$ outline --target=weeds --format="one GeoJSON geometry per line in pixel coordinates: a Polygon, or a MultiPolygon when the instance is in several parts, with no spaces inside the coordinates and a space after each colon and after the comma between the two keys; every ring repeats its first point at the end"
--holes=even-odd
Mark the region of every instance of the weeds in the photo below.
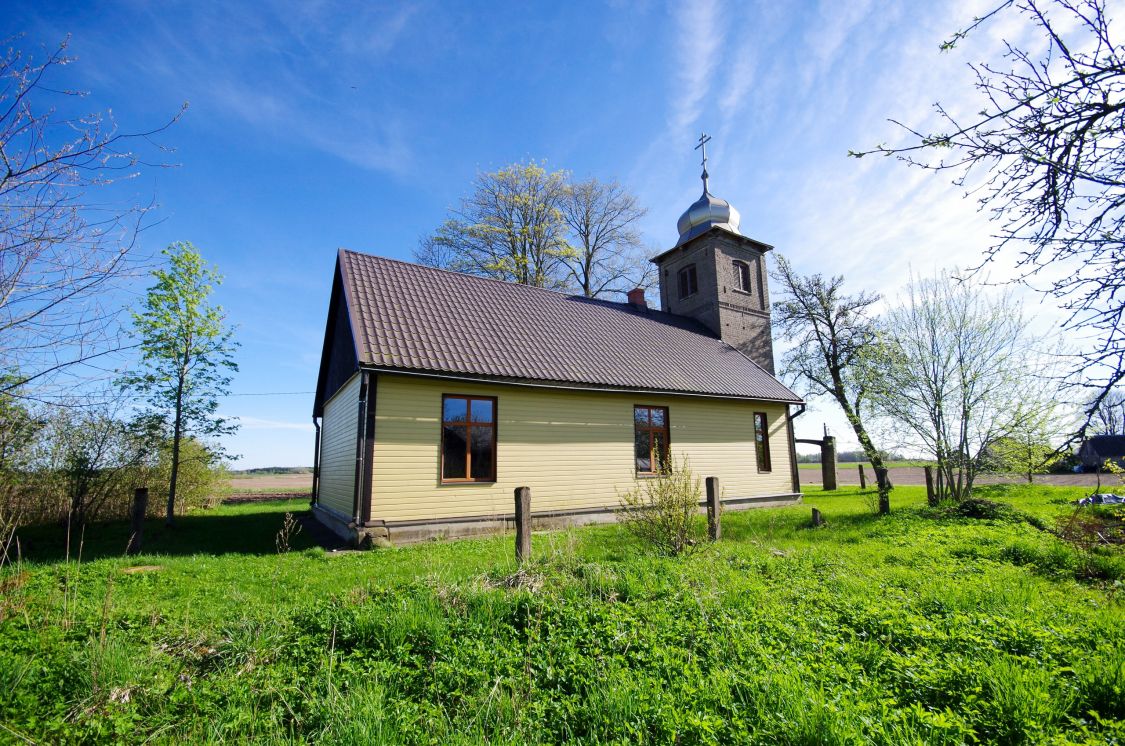
{"type": "Polygon", "coordinates": [[[620,495],[619,521],[629,532],[664,555],[675,556],[689,551],[702,540],[703,534],[696,518],[702,498],[701,482],[691,470],[686,458],[680,462],[667,464],[658,477],[641,480],[630,490],[620,495]]]}
{"type": "Polygon", "coordinates": [[[302,527],[297,519],[290,512],[286,512],[283,518],[282,526],[276,535],[275,542],[278,554],[284,554],[289,552],[291,547],[291,538],[300,532],[302,527]]]}

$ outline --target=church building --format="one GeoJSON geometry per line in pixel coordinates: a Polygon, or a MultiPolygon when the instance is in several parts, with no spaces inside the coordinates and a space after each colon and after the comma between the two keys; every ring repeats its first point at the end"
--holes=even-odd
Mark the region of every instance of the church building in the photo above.
{"type": "Polygon", "coordinates": [[[737,209],[710,194],[706,169],[703,194],[679,219],[676,245],[652,259],[659,271],[660,311],[647,306],[643,290],[632,291],[624,303],[571,295],[344,250],[338,252],[313,413],[316,431],[313,513],[336,533],[358,544],[383,538],[400,544],[435,536],[459,536],[503,530],[513,521],[514,489],[530,487],[533,525],[545,527],[613,519],[621,494],[645,479],[659,479],[662,465],[687,459],[695,475],[719,477],[725,509],[786,504],[800,499],[790,408],[802,399],[774,377],[766,254],[772,247],[741,234],[737,209]]]}

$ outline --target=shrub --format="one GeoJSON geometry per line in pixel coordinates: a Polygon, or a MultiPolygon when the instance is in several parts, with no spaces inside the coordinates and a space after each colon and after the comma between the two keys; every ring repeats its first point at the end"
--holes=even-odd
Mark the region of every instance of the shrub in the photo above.
{"type": "Polygon", "coordinates": [[[695,477],[686,458],[678,463],[668,463],[659,476],[640,480],[632,489],[619,496],[620,504],[618,519],[628,531],[663,554],[670,556],[678,555],[695,546],[702,537],[702,530],[695,517],[702,500],[702,491],[699,478],[695,477]]]}

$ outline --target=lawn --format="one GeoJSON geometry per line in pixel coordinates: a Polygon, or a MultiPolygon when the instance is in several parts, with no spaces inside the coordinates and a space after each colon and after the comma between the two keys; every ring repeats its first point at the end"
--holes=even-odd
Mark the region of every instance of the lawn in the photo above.
{"type": "Polygon", "coordinates": [[[1125,620],[1120,593],[1125,564],[1119,550],[1083,553],[1043,529],[1071,512],[1076,488],[996,486],[980,492],[1022,512],[990,519],[939,516],[925,508],[922,488],[896,488],[892,516],[872,516],[869,491],[808,492],[802,507],[727,513],[723,541],[684,558],[657,558],[615,525],[534,535],[532,564],[517,574],[511,536],[424,545],[365,553],[325,553],[297,533],[279,555],[276,538],[285,512],[303,510],[305,501],[225,506],[184,518],[171,532],[155,522],[147,528],[148,555],[123,558],[127,528],[120,524],[99,525],[68,553],[55,528],[37,527],[22,533],[30,547],[20,567],[0,570],[0,742],[58,742],[595,743],[1100,743],[1125,741],[1125,620]],[[829,525],[809,529],[809,507],[821,508],[829,525]]]}

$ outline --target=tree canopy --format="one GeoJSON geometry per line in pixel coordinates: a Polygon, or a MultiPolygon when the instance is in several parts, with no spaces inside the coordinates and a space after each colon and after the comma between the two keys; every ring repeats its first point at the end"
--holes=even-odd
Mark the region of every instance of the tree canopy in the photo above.
{"type": "Polygon", "coordinates": [[[1056,298],[1068,312],[1067,328],[1094,337],[1075,362],[1068,379],[1074,386],[1089,386],[1097,390],[1087,409],[1088,422],[1101,401],[1125,376],[1125,263],[1121,260],[1125,249],[1125,49],[1115,40],[1104,0],[1003,0],[941,46],[947,50],[966,41],[985,24],[1020,21],[1038,31],[1042,50],[1005,42],[1003,58],[972,65],[981,105],[976,116],[960,118],[938,103],[939,127],[922,130],[897,122],[908,134],[907,144],[850,153],[857,158],[874,152],[895,157],[917,167],[956,174],[954,183],[976,197],[998,227],[997,240],[983,259],[986,263],[1000,256],[1010,256],[1021,273],[1016,279],[1056,298]]]}
{"type": "Polygon", "coordinates": [[[145,395],[152,410],[170,430],[172,453],[167,506],[167,523],[173,524],[182,445],[185,436],[208,437],[232,432],[236,425],[217,415],[218,397],[227,392],[232,374],[238,370],[232,354],[237,347],[221,307],[210,304],[210,294],[222,279],[189,242],[174,243],[164,251],[169,267],[152,272],[156,282],[147,292],[141,312],[133,314],[134,327],[140,342],[141,358],[139,371],[126,376],[124,382],[145,395]]]}
{"type": "Polygon", "coordinates": [[[424,237],[414,253],[417,261],[431,266],[550,289],[577,291],[591,298],[648,286],[653,276],[635,223],[646,213],[633,196],[616,182],[607,183],[592,179],[574,183],[566,170],[548,172],[540,163],[516,163],[493,172],[477,173],[472,189],[434,234],[424,237]]]}
{"type": "Polygon", "coordinates": [[[145,132],[122,132],[108,113],[67,114],[83,93],[69,89],[59,77],[61,68],[74,60],[67,56],[66,41],[36,60],[14,44],[0,55],[0,392],[25,397],[42,396],[49,382],[56,381],[60,392],[91,371],[84,364],[120,350],[124,342],[117,323],[120,307],[110,296],[120,280],[134,273],[134,244],[152,204],[117,205],[106,190],[113,182],[134,177],[143,166],[163,166],[158,157],[143,157],[131,148],[162,150],[152,139],[180,116],[145,132]]]}

